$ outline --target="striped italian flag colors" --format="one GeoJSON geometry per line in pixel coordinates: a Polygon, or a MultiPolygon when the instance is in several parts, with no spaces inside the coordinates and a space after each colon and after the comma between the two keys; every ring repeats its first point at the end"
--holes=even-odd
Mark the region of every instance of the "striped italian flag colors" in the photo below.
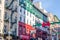
{"type": "Polygon", "coordinates": [[[40,26],[45,27],[46,26],[50,26],[50,22],[49,21],[47,22],[42,21],[44,20],[39,19],[39,21],[35,23],[37,24],[34,26],[40,26]]]}

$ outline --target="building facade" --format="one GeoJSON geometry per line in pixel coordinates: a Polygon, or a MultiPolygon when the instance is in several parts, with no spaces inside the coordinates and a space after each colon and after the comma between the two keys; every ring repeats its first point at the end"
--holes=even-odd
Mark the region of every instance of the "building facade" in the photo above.
{"type": "Polygon", "coordinates": [[[49,22],[50,22],[50,38],[49,36],[50,39],[48,40],[58,40],[58,34],[56,34],[57,32],[56,28],[60,27],[59,26],[59,24],[57,23],[53,23],[55,22],[59,22],[59,20],[56,15],[54,15],[51,13],[47,13],[49,22]]]}
{"type": "MultiPolygon", "coordinates": [[[[59,34],[60,31],[59,30],[60,26],[59,23],[55,23],[57,24],[54,24],[54,28],[56,31],[56,39],[59,40],[60,38],[59,39],[60,32],[59,34]]],[[[59,18],[55,15],[54,16],[54,22],[60,22],[59,18]]]]}
{"type": "Polygon", "coordinates": [[[50,16],[48,16],[45,14],[46,12],[43,10],[42,9],[38,9],[39,4],[38,3],[36,3],[37,7],[32,2],[33,2],[33,0],[3,0],[3,1],[0,1],[1,5],[0,5],[0,16],[2,17],[0,18],[0,26],[1,28],[0,29],[1,31],[0,31],[0,34],[1,36],[0,36],[0,39],[4,38],[5,40],[12,39],[12,40],[18,40],[18,39],[21,40],[21,39],[24,39],[24,40],[29,40],[33,38],[33,39],[37,39],[38,40],[42,39],[42,40],[45,40],[48,39],[50,31],[49,30],[50,27],[46,25],[46,26],[43,26],[43,24],[48,22],[48,18],[49,18],[49,22],[53,22],[54,20],[53,18],[50,18],[51,17],[51,15],[50,16]],[[2,33],[3,35],[1,35],[2,33]],[[4,3],[2,4],[2,3],[4,3]],[[1,11],[1,10],[3,10],[1,11]],[[53,20],[51,21],[51,20],[53,20]],[[38,4],[38,5],[37,4],[38,4]],[[2,6],[2,7],[1,6],[2,6]],[[2,16],[1,15],[2,15],[2,16]],[[39,35],[38,35],[39,34],[39,35]],[[3,36],[3,37],[2,37],[3,36]]]}
{"type": "MultiPolygon", "coordinates": [[[[51,13],[48,14],[48,19],[50,23],[54,22],[54,15],[51,13]]],[[[54,31],[53,29],[54,29],[54,25],[50,25],[50,39],[49,40],[52,40],[54,38],[52,37],[52,32],[55,33],[53,32],[54,31]],[[53,30],[53,31],[52,30],[53,30]]]]}
{"type": "Polygon", "coordinates": [[[4,11],[5,15],[4,20],[5,18],[4,23],[4,39],[8,40],[9,39],[15,40],[16,39],[17,40],[17,18],[18,12],[17,11],[17,7],[18,3],[17,5],[17,0],[5,0],[5,8],[4,6],[5,10],[5,13],[4,11]]]}
{"type": "Polygon", "coordinates": [[[0,0],[0,40],[3,40],[3,33],[4,21],[4,0],[0,0]]]}
{"type": "Polygon", "coordinates": [[[45,39],[47,38],[46,34],[47,36],[49,32],[48,29],[50,27],[45,26],[47,27],[44,27],[37,25],[37,23],[40,24],[38,23],[42,24],[44,22],[48,22],[47,16],[44,14],[42,13],[44,12],[42,12],[32,4],[32,2],[28,0],[24,1],[26,0],[19,0],[18,12],[19,16],[18,21],[18,35],[20,39],[23,39],[24,38],[28,40],[29,39],[33,37],[29,37],[33,35],[31,34],[35,34],[37,38],[37,39],[41,39],[40,38],[44,40],[45,39]],[[42,31],[43,32],[41,37],[41,33],[40,36],[36,34],[38,34],[42,31]],[[35,26],[36,25],[38,26],[35,26]],[[43,34],[44,34],[44,35],[43,36],[43,34]]]}
{"type": "Polygon", "coordinates": [[[17,36],[17,14],[18,16],[17,11],[17,1],[15,0],[0,0],[0,40],[6,40],[10,39],[11,38],[12,40],[13,36],[15,36],[13,37],[17,36]],[[11,37],[9,38],[9,34],[11,37]]]}

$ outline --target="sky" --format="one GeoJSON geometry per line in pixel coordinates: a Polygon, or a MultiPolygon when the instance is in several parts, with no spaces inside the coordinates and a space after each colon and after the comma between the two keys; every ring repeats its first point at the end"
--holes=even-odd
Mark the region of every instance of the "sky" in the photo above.
{"type": "Polygon", "coordinates": [[[35,0],[36,3],[38,1],[42,3],[42,7],[48,11],[49,12],[50,12],[54,15],[56,15],[60,20],[60,0],[35,0]]]}

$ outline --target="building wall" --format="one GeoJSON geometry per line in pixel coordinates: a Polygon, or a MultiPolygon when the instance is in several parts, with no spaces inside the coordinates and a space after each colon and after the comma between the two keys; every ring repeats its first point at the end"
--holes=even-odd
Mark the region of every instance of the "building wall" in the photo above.
{"type": "Polygon", "coordinates": [[[3,36],[3,32],[4,22],[4,1],[6,0],[0,0],[0,36],[1,34],[0,38],[3,39],[2,34],[3,36]]]}
{"type": "Polygon", "coordinates": [[[4,0],[1,0],[0,7],[0,28],[1,26],[0,30],[1,28],[0,32],[3,33],[3,28],[4,20],[3,22],[4,18],[4,0]]]}
{"type": "MultiPolygon", "coordinates": [[[[4,35],[8,34],[9,33],[9,30],[11,34],[17,36],[17,15],[19,14],[17,13],[17,0],[14,0],[14,1],[13,0],[5,0],[5,2],[4,2],[4,12],[5,14],[4,14],[4,28],[3,28],[3,33],[4,33],[4,35]],[[11,20],[11,15],[12,15],[12,20],[11,20]],[[12,11],[15,11],[12,13],[12,11]],[[11,4],[11,2],[13,3],[11,4]],[[12,25],[12,24],[14,24],[12,25]],[[12,1],[13,1],[13,2],[12,1]],[[10,4],[11,4],[11,5],[10,4]],[[9,5],[10,5],[10,6],[9,5]],[[9,6],[9,7],[8,6],[9,6]],[[11,22],[12,22],[12,23],[11,22]]],[[[7,38],[8,36],[5,36],[7,38]]],[[[6,40],[7,40],[7,39],[6,40]]]]}
{"type": "MultiPolygon", "coordinates": [[[[33,28],[33,26],[35,23],[35,15],[34,15],[20,6],[19,7],[20,12],[19,10],[19,16],[18,21],[19,21],[27,25],[31,25],[29,26],[33,28]]],[[[26,32],[27,34],[27,30],[26,28],[26,32]]],[[[28,27],[28,29],[29,29],[29,28],[28,27]]]]}
{"type": "MultiPolygon", "coordinates": [[[[11,5],[10,4],[12,0],[5,0],[5,2],[4,1],[2,1],[3,4],[1,6],[3,6],[3,7],[0,7],[2,11],[3,10],[2,12],[2,16],[1,16],[1,22],[3,22],[3,23],[1,23],[1,27],[3,26],[3,27],[5,27],[5,24],[7,28],[5,28],[7,32],[9,31],[9,27],[11,26],[12,27],[10,30],[12,34],[13,32],[16,33],[16,32],[13,31],[17,30],[17,35],[18,35],[18,22],[20,21],[21,22],[33,28],[34,28],[33,25],[35,25],[36,21],[39,22],[42,24],[43,21],[45,22],[47,19],[45,20],[45,19],[43,19],[43,18],[46,18],[44,17],[45,15],[43,15],[43,13],[41,13],[43,16],[42,16],[42,19],[38,18],[38,17],[36,17],[36,15],[33,14],[34,14],[26,10],[19,5],[19,0],[14,0],[13,3],[11,5]],[[15,22],[15,19],[17,17],[17,23],[13,24],[13,27],[11,23],[9,23],[9,22],[15,22]],[[16,10],[18,10],[17,12],[14,11],[14,14],[12,13],[12,10],[15,10],[16,7],[18,8],[16,10]],[[5,14],[6,14],[6,16],[8,20],[8,22],[6,22],[6,20],[4,18],[5,17],[5,14]],[[9,8],[4,8],[10,5],[10,7],[9,8]],[[11,14],[13,14],[12,16],[12,20],[11,20],[11,14]],[[5,7],[4,7],[4,3],[5,3],[5,7]],[[17,29],[14,29],[17,28],[17,29]],[[4,10],[5,9],[5,10],[4,10]],[[5,13],[5,14],[4,14],[5,13]],[[7,13],[7,14],[6,13],[7,13]],[[8,18],[9,18],[9,19],[8,18]],[[17,26],[16,25],[17,25],[17,26]]],[[[47,30],[47,28],[42,27],[42,29],[46,31],[47,30]]],[[[40,27],[37,26],[39,29],[40,27]]],[[[1,32],[3,33],[4,31],[1,32]]],[[[0,28],[3,29],[3,28],[0,28]]],[[[37,13],[36,13],[37,14],[37,13]]],[[[31,30],[32,31],[32,30],[31,30]]],[[[34,31],[33,32],[34,32],[34,31]]],[[[5,32],[6,33],[6,32],[5,32]]]]}
{"type": "MultiPolygon", "coordinates": [[[[52,13],[49,13],[48,15],[48,19],[50,23],[54,22],[54,17],[52,13]]],[[[54,27],[54,26],[50,24],[50,29],[49,27],[50,31],[50,35],[49,40],[52,40],[52,30],[54,27]]]]}
{"type": "MultiPolygon", "coordinates": [[[[30,28],[36,28],[33,25],[36,25],[36,22],[41,23],[42,24],[43,22],[47,22],[48,21],[47,16],[41,12],[40,11],[37,7],[36,10],[39,11],[39,13],[35,13],[34,14],[29,11],[28,11],[22,7],[21,7],[21,5],[18,6],[18,13],[19,15],[18,16],[19,18],[18,18],[18,23],[19,25],[18,25],[18,36],[23,35],[25,31],[24,32],[22,32],[23,30],[26,30],[28,32],[29,29],[31,33],[32,30],[30,30],[30,28]],[[41,18],[39,18],[36,16],[38,14],[39,15],[39,13],[40,13],[41,15],[40,14],[41,18]],[[27,27],[27,29],[25,29],[25,26],[27,27]],[[30,25],[27,27],[27,25],[30,25]],[[20,34],[22,32],[22,34],[20,34]],[[21,23],[21,22],[23,22],[21,23]],[[23,26],[23,25],[25,25],[23,26]],[[20,21],[20,22],[19,21],[20,21]],[[21,29],[22,28],[22,29],[21,29]],[[22,30],[22,31],[21,30],[22,30]]],[[[49,33],[48,27],[45,28],[45,27],[42,27],[42,26],[36,26],[38,28],[48,33],[47,34],[49,33]]],[[[33,9],[32,11],[34,11],[33,9]]],[[[26,34],[25,34],[26,37],[26,34]]],[[[35,7],[33,6],[35,8],[35,7]]],[[[23,5],[23,4],[22,4],[23,5]]],[[[34,31],[33,31],[34,32],[34,31]]],[[[36,31],[35,31],[36,32],[36,31]]]]}
{"type": "MultiPolygon", "coordinates": [[[[59,37],[59,34],[60,30],[59,32],[60,25],[57,23],[55,24],[54,25],[54,29],[56,30],[57,36],[56,35],[57,39],[58,40],[60,39],[59,37]]],[[[60,22],[60,21],[56,15],[54,15],[54,22],[60,22]]]]}
{"type": "MultiPolygon", "coordinates": [[[[59,25],[57,24],[50,24],[50,35],[51,33],[50,38],[51,39],[55,39],[52,37],[56,37],[54,36],[51,35],[55,35],[53,34],[55,33],[58,31],[54,29],[57,28],[58,28],[59,25]]],[[[49,14],[48,15],[48,19],[50,23],[56,22],[60,21],[51,13],[49,14]]],[[[57,35],[55,34],[56,35],[57,38],[57,35]]]]}

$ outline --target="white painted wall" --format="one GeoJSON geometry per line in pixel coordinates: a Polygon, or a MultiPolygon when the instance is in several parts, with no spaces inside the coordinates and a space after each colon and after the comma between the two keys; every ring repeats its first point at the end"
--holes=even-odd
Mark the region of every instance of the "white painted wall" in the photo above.
{"type": "Polygon", "coordinates": [[[1,14],[0,21],[0,33],[3,33],[3,29],[4,23],[4,1],[6,0],[1,0],[0,9],[1,11],[0,16],[1,14]]]}

